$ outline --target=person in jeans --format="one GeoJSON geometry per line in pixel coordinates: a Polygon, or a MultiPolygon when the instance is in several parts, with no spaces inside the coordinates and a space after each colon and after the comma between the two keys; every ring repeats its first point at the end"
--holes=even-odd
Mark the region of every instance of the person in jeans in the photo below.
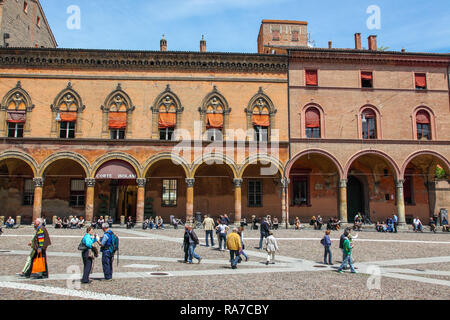
{"type": "Polygon", "coordinates": [[[228,238],[226,242],[227,247],[230,251],[230,260],[232,269],[236,269],[240,257],[239,254],[241,250],[242,246],[241,245],[241,239],[238,233],[238,229],[234,228],[232,233],[228,236],[228,238]]]}
{"type": "Polygon", "coordinates": [[[199,255],[195,253],[195,249],[199,242],[198,238],[193,229],[190,225],[187,230],[187,232],[189,236],[189,244],[188,259],[188,263],[191,264],[193,263],[193,258],[197,259],[198,261],[198,263],[200,263],[202,259],[199,255]]]}
{"type": "Polygon", "coordinates": [[[340,238],[339,248],[342,250],[343,257],[342,260],[343,262],[345,258],[344,243],[347,238],[348,241],[348,236],[350,235],[351,231],[351,229],[350,228],[346,228],[340,238]]]}
{"type": "Polygon", "coordinates": [[[102,253],[102,265],[104,276],[106,281],[112,281],[113,273],[113,259],[114,257],[110,250],[112,242],[112,232],[109,228],[109,226],[106,222],[102,224],[102,229],[104,233],[103,237],[98,241],[99,246],[100,245],[102,253]]]}
{"type": "Polygon", "coordinates": [[[206,247],[210,247],[209,246],[208,236],[211,240],[211,246],[214,247],[214,241],[213,232],[215,228],[215,225],[214,220],[207,215],[205,215],[205,220],[204,218],[203,225],[205,230],[206,236],[206,247]]]}
{"type": "Polygon", "coordinates": [[[269,264],[272,259],[272,264],[275,264],[275,254],[279,249],[277,241],[273,235],[273,233],[274,232],[270,231],[267,238],[266,239],[266,249],[268,254],[267,258],[266,265],[270,265],[269,264]]]}
{"type": "Polygon", "coordinates": [[[331,265],[332,265],[332,261],[331,244],[331,240],[329,234],[330,236],[331,231],[329,230],[327,230],[324,237],[321,241],[321,242],[324,247],[324,264],[327,264],[327,256],[328,258],[328,264],[331,265]]]}
{"type": "Polygon", "coordinates": [[[260,241],[258,249],[261,250],[263,249],[263,240],[269,236],[269,234],[270,228],[266,217],[263,221],[261,224],[260,229],[260,241]]]}
{"type": "Polygon", "coordinates": [[[351,272],[353,273],[357,273],[354,268],[353,264],[352,255],[352,247],[348,238],[345,238],[344,242],[343,243],[344,259],[341,265],[337,271],[340,273],[344,272],[342,270],[348,265],[346,264],[350,265],[351,272]]]}
{"type": "Polygon", "coordinates": [[[397,231],[398,223],[398,218],[396,214],[393,214],[393,219],[394,233],[395,233],[399,232],[397,231]]]}
{"type": "Polygon", "coordinates": [[[227,240],[227,235],[229,228],[226,224],[223,223],[223,221],[220,221],[220,223],[216,228],[218,232],[219,236],[219,250],[221,251],[225,251],[225,247],[227,240]]]}
{"type": "MultiPolygon", "coordinates": [[[[249,259],[249,258],[247,254],[245,253],[244,248],[245,250],[244,239],[244,230],[245,230],[243,226],[242,225],[239,229],[238,233],[241,239],[241,251],[239,252],[240,256],[241,254],[245,257],[246,261],[247,263],[249,259]]],[[[242,259],[238,260],[241,261],[242,259]]]]}
{"type": "Polygon", "coordinates": [[[96,242],[96,238],[94,236],[94,231],[93,227],[89,226],[86,231],[86,233],[82,240],[82,242],[86,247],[87,249],[82,251],[81,256],[82,254],[83,267],[84,265],[83,272],[83,276],[81,282],[83,284],[88,284],[92,282],[93,281],[89,279],[89,276],[92,270],[93,262],[94,257],[91,257],[90,252],[93,248],[93,244],[97,243],[96,242]]]}

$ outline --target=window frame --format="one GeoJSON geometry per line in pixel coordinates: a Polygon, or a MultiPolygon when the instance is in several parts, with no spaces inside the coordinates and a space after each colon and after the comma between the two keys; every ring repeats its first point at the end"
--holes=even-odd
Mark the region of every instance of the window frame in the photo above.
{"type": "Polygon", "coordinates": [[[258,179],[251,179],[247,181],[247,207],[254,208],[264,207],[263,206],[263,181],[258,179]],[[260,190],[258,193],[256,186],[257,185],[259,185],[260,190]],[[251,184],[255,184],[253,186],[253,190],[251,190],[251,184]],[[258,195],[260,199],[259,203],[258,200],[258,195]]]}
{"type": "Polygon", "coordinates": [[[373,89],[374,87],[374,72],[372,71],[367,71],[361,70],[360,73],[360,84],[362,89],[373,89]],[[365,73],[370,73],[371,75],[370,86],[363,86],[365,85],[363,84],[369,80],[366,80],[362,79],[362,74],[365,73]]]}
{"type": "Polygon", "coordinates": [[[414,75],[414,84],[415,90],[420,91],[424,90],[428,90],[428,84],[427,73],[419,72],[415,72],[414,75]],[[420,75],[424,75],[425,77],[425,87],[418,87],[416,84],[417,76],[419,76],[420,75]]]}
{"type": "Polygon", "coordinates": [[[175,129],[173,128],[165,128],[163,129],[159,129],[159,140],[162,141],[173,141],[174,137],[174,133],[175,129]],[[165,136],[165,138],[163,140],[162,135],[163,133],[165,136]]]}
{"type": "Polygon", "coordinates": [[[126,129],[110,129],[110,139],[113,140],[125,140],[126,138],[126,129]]]}
{"type": "Polygon", "coordinates": [[[62,139],[75,139],[76,129],[76,122],[61,121],[59,124],[59,138],[62,139]],[[61,127],[64,125],[68,127],[65,128],[61,127]],[[64,135],[63,137],[63,133],[65,133],[64,135]]]}
{"type": "Polygon", "coordinates": [[[24,128],[25,124],[23,123],[18,123],[8,122],[8,129],[7,127],[8,132],[7,136],[10,138],[23,138],[24,136],[24,128]],[[10,132],[14,132],[14,135],[12,136],[11,137],[10,132]],[[14,125],[14,128],[10,128],[11,125],[14,125]],[[21,133],[19,137],[18,134],[18,133],[21,133]],[[19,128],[19,126],[22,126],[22,128],[19,128]]]}
{"type": "Polygon", "coordinates": [[[85,183],[84,179],[78,179],[72,178],[74,179],[70,179],[70,184],[69,203],[69,207],[76,208],[80,208],[85,207],[86,203],[86,190],[85,183]],[[75,181],[79,181],[82,182],[83,186],[83,190],[74,190],[72,189],[73,185],[71,184],[75,181]]]}
{"type": "Polygon", "coordinates": [[[316,69],[306,68],[305,71],[305,86],[310,88],[314,88],[319,87],[319,79],[318,72],[320,70],[316,69]],[[317,84],[313,85],[314,84],[307,84],[307,73],[310,72],[314,72],[316,76],[317,80],[317,84]]]}
{"type": "Polygon", "coordinates": [[[25,206],[30,207],[34,205],[34,183],[33,179],[23,179],[23,187],[22,202],[22,206],[25,206]],[[28,191],[26,187],[27,185],[26,181],[30,181],[32,186],[33,187],[29,190],[28,191]]]}
{"type": "MultiPolygon", "coordinates": [[[[306,172],[301,174],[295,175],[291,177],[292,190],[290,202],[291,202],[291,206],[298,207],[310,207],[311,205],[310,178],[310,172],[306,173],[306,172]],[[306,198],[306,202],[300,202],[298,205],[295,201],[295,187],[296,183],[305,183],[306,198]]],[[[301,194],[301,189],[300,192],[301,194]]]]}
{"type": "Polygon", "coordinates": [[[178,179],[170,179],[165,178],[167,179],[162,179],[161,196],[161,207],[169,207],[173,208],[178,206],[178,179]],[[169,182],[169,188],[170,189],[166,190],[164,185],[166,180],[167,181],[169,182]],[[168,204],[165,203],[164,196],[166,194],[168,194],[168,204]],[[171,188],[172,184],[170,183],[175,182],[175,189],[171,188]],[[175,194],[175,198],[173,201],[172,196],[173,190],[175,194]],[[174,202],[174,203],[171,202],[175,201],[174,202]]]}
{"type": "Polygon", "coordinates": [[[253,127],[254,133],[254,141],[257,142],[268,142],[269,132],[269,128],[267,127],[258,126],[254,125],[253,127]]]}

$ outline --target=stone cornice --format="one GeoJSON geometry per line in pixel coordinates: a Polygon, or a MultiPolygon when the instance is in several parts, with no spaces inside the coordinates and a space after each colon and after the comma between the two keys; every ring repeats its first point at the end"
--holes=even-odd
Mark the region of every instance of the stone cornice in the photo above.
{"type": "Polygon", "coordinates": [[[39,68],[45,67],[49,68],[68,69],[131,69],[154,70],[168,69],[205,71],[212,70],[230,70],[240,72],[262,72],[283,73],[288,71],[288,56],[235,53],[213,53],[183,52],[137,51],[102,50],[68,49],[20,48],[0,48],[0,66],[39,68]]]}

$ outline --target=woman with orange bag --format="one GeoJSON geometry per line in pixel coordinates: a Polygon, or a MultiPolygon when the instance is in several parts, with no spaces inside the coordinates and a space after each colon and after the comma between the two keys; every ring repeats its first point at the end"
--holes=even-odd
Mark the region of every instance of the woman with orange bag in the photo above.
{"type": "Polygon", "coordinates": [[[46,229],[43,225],[43,220],[39,218],[35,220],[34,226],[36,230],[36,233],[31,243],[31,247],[32,247],[34,251],[34,255],[32,258],[32,262],[28,268],[24,273],[24,276],[27,278],[39,279],[48,278],[48,267],[47,263],[46,254],[47,247],[51,245],[50,237],[46,229]]]}

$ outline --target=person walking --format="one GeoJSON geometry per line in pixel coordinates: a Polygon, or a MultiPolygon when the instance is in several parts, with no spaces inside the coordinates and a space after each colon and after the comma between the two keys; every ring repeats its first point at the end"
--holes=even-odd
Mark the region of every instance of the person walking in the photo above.
{"type": "Polygon", "coordinates": [[[188,259],[188,263],[191,264],[193,263],[193,258],[197,259],[199,264],[201,264],[200,263],[202,259],[199,255],[195,253],[195,249],[199,242],[198,238],[193,229],[190,225],[187,230],[188,235],[189,237],[188,242],[189,240],[188,259]]]}
{"type": "Polygon", "coordinates": [[[344,246],[344,242],[347,238],[348,241],[348,237],[351,231],[351,229],[350,228],[346,228],[340,238],[339,248],[342,250],[343,258],[342,257],[343,261],[345,257],[344,246]]]}
{"type": "Polygon", "coordinates": [[[219,236],[219,250],[221,251],[225,251],[225,247],[227,242],[227,234],[229,230],[229,227],[221,221],[220,220],[220,224],[215,228],[218,230],[219,236]]]}
{"type": "Polygon", "coordinates": [[[187,225],[185,225],[185,230],[183,240],[183,247],[182,245],[185,254],[184,259],[184,263],[188,263],[189,251],[189,237],[190,239],[189,232],[189,226],[187,225]]]}
{"type": "Polygon", "coordinates": [[[214,241],[213,232],[215,228],[214,220],[207,215],[205,215],[205,220],[204,218],[203,225],[205,230],[206,242],[206,247],[209,247],[209,241],[208,237],[210,238],[211,242],[211,246],[214,247],[214,241]]]}
{"type": "Polygon", "coordinates": [[[266,265],[270,265],[269,264],[272,259],[272,264],[275,264],[275,257],[276,251],[280,250],[279,249],[277,241],[275,237],[274,236],[272,231],[270,231],[265,241],[266,241],[266,250],[268,254],[267,258],[266,265]]]}
{"type": "Polygon", "coordinates": [[[333,266],[332,261],[331,242],[330,235],[331,231],[329,230],[328,229],[325,233],[325,235],[321,241],[321,243],[324,247],[324,264],[327,264],[327,256],[328,258],[328,264],[333,266]]]}
{"type": "MultiPolygon", "coordinates": [[[[239,229],[238,233],[241,239],[241,250],[239,254],[244,256],[246,260],[244,261],[248,262],[249,258],[247,254],[246,254],[244,250],[245,250],[244,239],[244,231],[245,229],[242,225],[239,229]]],[[[242,259],[238,260],[241,261],[242,259]]]]}
{"type": "Polygon", "coordinates": [[[84,268],[83,269],[83,276],[81,282],[83,284],[88,284],[93,281],[88,278],[92,270],[95,257],[98,255],[98,251],[94,246],[98,240],[96,238],[94,235],[94,231],[93,227],[89,226],[86,231],[86,233],[82,240],[82,243],[79,245],[84,249],[81,254],[84,268]]]}
{"type": "Polygon", "coordinates": [[[347,238],[346,237],[343,243],[344,258],[342,263],[338,270],[336,270],[340,273],[342,273],[344,268],[346,268],[347,264],[349,265],[352,273],[357,273],[355,270],[353,263],[352,256],[352,247],[354,247],[350,244],[350,240],[347,238]]]}
{"type": "Polygon", "coordinates": [[[397,233],[398,223],[398,216],[395,214],[393,214],[393,219],[394,233],[397,233]]]}
{"type": "Polygon", "coordinates": [[[30,245],[32,248],[32,255],[29,263],[25,267],[23,274],[23,277],[30,278],[39,279],[48,278],[48,266],[46,254],[47,249],[51,244],[50,237],[47,230],[43,225],[43,220],[39,218],[34,221],[34,228],[36,229],[36,233],[30,245]]]}
{"type": "Polygon", "coordinates": [[[264,219],[260,226],[260,241],[259,245],[258,250],[262,250],[263,248],[263,240],[269,236],[269,231],[270,228],[266,217],[264,219]]]}
{"type": "Polygon", "coordinates": [[[106,222],[102,224],[102,229],[104,233],[102,238],[98,242],[101,248],[102,256],[102,266],[104,274],[105,281],[112,281],[113,271],[113,264],[114,252],[112,246],[113,237],[115,236],[111,230],[110,231],[109,226],[106,222]]]}
{"type": "Polygon", "coordinates": [[[238,229],[234,228],[232,232],[228,237],[227,241],[226,239],[226,244],[229,251],[230,249],[230,258],[231,266],[232,270],[237,268],[237,264],[239,260],[239,253],[241,250],[241,239],[238,233],[238,229]]]}

